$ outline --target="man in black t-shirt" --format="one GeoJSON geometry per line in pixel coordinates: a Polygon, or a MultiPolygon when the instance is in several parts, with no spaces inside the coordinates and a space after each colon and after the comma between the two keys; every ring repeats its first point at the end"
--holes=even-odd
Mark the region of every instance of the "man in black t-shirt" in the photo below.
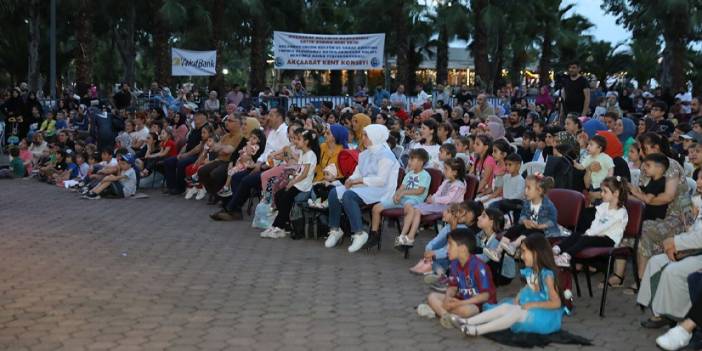
{"type": "Polygon", "coordinates": [[[130,91],[129,85],[126,83],[122,83],[120,91],[116,93],[113,97],[114,104],[117,110],[127,109],[131,104],[131,99],[132,97],[130,91]]]}
{"type": "Polygon", "coordinates": [[[574,113],[578,115],[589,115],[589,108],[590,92],[588,80],[580,75],[580,65],[577,63],[571,63],[568,67],[568,78],[563,80],[562,95],[564,99],[563,109],[565,114],[570,113],[574,113]]]}
{"type": "Polygon", "coordinates": [[[521,138],[524,133],[526,129],[522,123],[521,119],[521,110],[513,107],[507,120],[507,126],[506,130],[512,140],[517,138],[521,138]]]}
{"type": "Polygon", "coordinates": [[[463,105],[465,102],[470,101],[472,104],[473,97],[470,93],[468,89],[468,86],[464,84],[465,85],[462,85],[459,92],[456,96],[457,101],[459,105],[463,105]]]}

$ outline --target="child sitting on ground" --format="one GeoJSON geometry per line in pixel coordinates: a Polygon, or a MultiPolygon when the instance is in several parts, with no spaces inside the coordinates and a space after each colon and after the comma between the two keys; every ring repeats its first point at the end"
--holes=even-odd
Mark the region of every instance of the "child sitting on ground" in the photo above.
{"type": "Polygon", "coordinates": [[[424,168],[429,158],[429,153],[424,149],[418,148],[410,151],[408,163],[408,171],[399,187],[390,201],[383,201],[374,205],[372,209],[371,228],[370,237],[377,237],[381,222],[381,214],[383,210],[388,209],[419,205],[426,199],[431,181],[431,176],[424,168]]]}
{"type": "MultiPolygon", "coordinates": [[[[476,236],[477,241],[478,251],[486,249],[495,249],[501,244],[497,234],[502,233],[504,226],[504,214],[497,209],[491,208],[486,208],[478,218],[478,226],[480,230],[476,236]]],[[[491,269],[493,281],[496,286],[501,286],[508,285],[516,275],[516,264],[514,259],[510,256],[506,256],[501,261],[495,261],[483,254],[479,254],[478,257],[485,262],[491,269]]]]}
{"type": "Polygon", "coordinates": [[[441,213],[451,204],[462,202],[466,189],[466,184],[464,180],[465,174],[465,166],[462,160],[453,158],[445,162],[444,171],[445,179],[439,187],[435,194],[428,197],[425,202],[417,205],[408,204],[404,205],[404,216],[402,232],[395,242],[395,247],[404,246],[413,246],[415,237],[418,230],[422,215],[441,213]]]}
{"type": "Polygon", "coordinates": [[[498,201],[491,203],[489,207],[498,209],[503,213],[508,215],[511,221],[518,217],[522,207],[522,203],[524,198],[525,180],[519,172],[522,164],[522,159],[517,153],[510,153],[505,159],[505,172],[502,178],[502,199],[498,201]]]}
{"type": "Polygon", "coordinates": [[[128,154],[118,155],[118,161],[119,173],[116,175],[108,175],[103,178],[98,185],[89,191],[83,198],[93,200],[100,199],[102,195],[107,194],[115,196],[118,198],[126,198],[136,194],[137,178],[133,167],[134,159],[132,155],[127,153],[128,154]]]}
{"type": "Polygon", "coordinates": [[[628,183],[618,175],[617,177],[608,177],[601,183],[602,195],[602,203],[596,207],[596,212],[595,217],[589,229],[585,231],[584,235],[581,235],[576,232],[553,247],[553,251],[556,264],[561,267],[570,267],[570,262],[572,257],[579,252],[587,248],[594,247],[615,247],[619,244],[621,240],[628,221],[628,214],[626,208],[626,204],[628,192],[628,183]]]}
{"type": "Polygon", "coordinates": [[[659,195],[665,192],[666,184],[666,179],[664,175],[669,166],[669,160],[665,155],[658,153],[646,155],[643,161],[644,171],[649,177],[650,181],[642,188],[631,186],[630,191],[633,196],[646,204],[644,209],[643,220],[647,220],[664,219],[666,215],[668,204],[657,205],[651,204],[651,201],[659,195]]]}
{"type": "Polygon", "coordinates": [[[522,259],[526,267],[519,272],[526,280],[526,285],[520,291],[514,299],[510,299],[496,306],[487,306],[486,311],[467,319],[457,315],[448,316],[449,321],[466,335],[471,336],[476,336],[508,329],[516,333],[535,333],[544,335],[554,333],[560,330],[564,311],[562,304],[564,300],[562,291],[560,291],[556,267],[548,240],[542,235],[534,235],[527,238],[521,245],[522,259]]]}
{"type": "Polygon", "coordinates": [[[410,272],[415,274],[422,275],[434,272],[437,276],[433,278],[425,278],[426,284],[433,284],[447,272],[449,263],[447,256],[447,237],[450,232],[458,228],[468,228],[477,233],[477,215],[482,212],[482,203],[472,201],[453,204],[445,210],[442,216],[442,220],[447,224],[440,229],[438,233],[425,247],[424,255],[414,267],[410,268],[410,272]]]}
{"type": "Polygon", "coordinates": [[[496,299],[496,291],[491,277],[490,268],[476,256],[471,254],[476,247],[475,233],[467,229],[455,229],[448,236],[448,255],[450,262],[449,287],[445,293],[432,292],[428,295],[426,304],[420,304],[417,308],[417,313],[421,316],[431,318],[438,316],[441,320],[441,325],[447,328],[451,327],[449,316],[453,315],[465,318],[479,314],[484,303],[494,303],[496,299]]]}
{"type": "Polygon", "coordinates": [[[69,180],[73,179],[78,178],[79,174],[79,167],[74,161],[74,156],[73,152],[65,152],[64,161],[66,165],[66,168],[53,174],[53,183],[60,187],[64,186],[63,182],[69,180]]]}
{"type": "Polygon", "coordinates": [[[506,231],[501,240],[500,246],[495,249],[484,249],[483,253],[491,259],[499,262],[502,252],[506,251],[510,256],[514,256],[522,241],[529,236],[537,234],[542,234],[548,237],[560,236],[560,230],[557,224],[557,210],[554,205],[546,195],[548,191],[552,188],[554,183],[553,178],[538,174],[527,176],[525,190],[525,199],[523,202],[518,224],[506,231]]]}
{"type": "Polygon", "coordinates": [[[224,185],[216,195],[224,198],[232,196],[231,185],[231,179],[234,174],[245,170],[254,168],[255,164],[254,156],[260,148],[259,137],[263,132],[259,129],[251,130],[251,134],[247,143],[239,152],[239,155],[235,164],[231,161],[228,166],[228,176],[224,185]]]}
{"type": "Polygon", "coordinates": [[[0,178],[24,178],[27,174],[25,166],[20,156],[20,149],[12,145],[9,149],[11,160],[8,169],[0,169],[0,178]]]}

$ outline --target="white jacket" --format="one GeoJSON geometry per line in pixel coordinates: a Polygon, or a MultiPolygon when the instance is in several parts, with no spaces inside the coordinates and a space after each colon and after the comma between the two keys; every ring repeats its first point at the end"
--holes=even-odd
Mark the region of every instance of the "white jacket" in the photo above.
{"type": "Polygon", "coordinates": [[[592,236],[607,236],[615,243],[614,247],[618,246],[623,237],[624,231],[628,222],[628,214],[626,208],[624,207],[617,209],[609,209],[609,203],[602,203],[596,207],[596,214],[590,228],[585,233],[585,235],[592,236]]]}

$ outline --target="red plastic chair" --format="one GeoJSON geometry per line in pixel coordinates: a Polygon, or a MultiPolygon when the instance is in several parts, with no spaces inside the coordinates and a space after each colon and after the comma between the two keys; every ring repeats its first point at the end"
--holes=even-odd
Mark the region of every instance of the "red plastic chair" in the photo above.
{"type": "Polygon", "coordinates": [[[557,188],[559,189],[551,189],[547,194],[548,197],[557,209],[557,220],[558,224],[574,232],[577,230],[577,226],[580,218],[580,215],[585,205],[585,196],[579,192],[567,189],[557,188]]]}
{"type": "MultiPolygon", "coordinates": [[[[398,232],[401,231],[400,220],[404,215],[404,208],[394,208],[392,209],[386,209],[381,212],[380,235],[382,238],[382,229],[384,225],[384,221],[387,219],[394,222],[398,228],[398,232]]],[[[440,170],[429,168],[425,170],[431,175],[431,180],[427,195],[432,195],[436,192],[443,181],[443,174],[440,170]]],[[[443,217],[439,214],[437,219],[435,215],[431,215],[423,216],[419,225],[424,225],[433,224],[436,231],[438,231],[437,220],[443,217]]],[[[407,248],[405,251],[405,258],[407,258],[409,253],[407,248]]]]}
{"type": "Polygon", "coordinates": [[[599,313],[601,317],[604,317],[604,310],[606,303],[606,299],[608,288],[608,281],[613,265],[615,258],[624,258],[633,257],[633,274],[638,288],[639,281],[636,269],[636,252],[641,234],[644,208],[644,203],[636,199],[630,198],[627,202],[626,207],[628,215],[628,222],[623,234],[623,238],[634,238],[634,248],[620,246],[610,248],[606,247],[602,248],[588,248],[576,254],[571,261],[571,269],[575,282],[578,296],[581,295],[577,274],[574,266],[578,263],[582,264],[586,276],[589,296],[593,297],[589,267],[595,261],[601,260],[606,257],[608,261],[601,300],[599,313]]]}

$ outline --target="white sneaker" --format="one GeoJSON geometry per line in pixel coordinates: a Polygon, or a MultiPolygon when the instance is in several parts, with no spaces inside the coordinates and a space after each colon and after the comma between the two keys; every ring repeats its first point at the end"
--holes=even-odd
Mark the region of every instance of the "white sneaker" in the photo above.
{"type": "Polygon", "coordinates": [[[313,208],[315,207],[315,203],[313,199],[309,198],[311,199],[308,199],[307,203],[308,207],[313,208]]]}
{"type": "Polygon", "coordinates": [[[190,199],[196,194],[198,190],[196,188],[192,187],[191,187],[189,188],[188,188],[185,194],[185,199],[190,199]]]}
{"type": "Polygon", "coordinates": [[[556,245],[552,247],[552,251],[555,257],[556,256],[557,256],[561,254],[561,250],[559,246],[557,245],[556,245]]]}
{"type": "Polygon", "coordinates": [[[275,230],[271,233],[269,237],[275,239],[285,238],[285,237],[289,235],[289,232],[281,228],[275,228],[275,230]]]}
{"type": "Polygon", "coordinates": [[[436,318],[436,314],[431,308],[428,304],[423,303],[418,305],[416,309],[417,313],[420,317],[423,317],[431,319],[436,318]]]}
{"type": "Polygon", "coordinates": [[[555,256],[555,262],[558,267],[568,268],[571,266],[570,263],[570,257],[571,256],[566,253],[555,256]]]}
{"type": "Polygon", "coordinates": [[[198,200],[198,201],[203,199],[207,194],[207,192],[205,188],[204,187],[199,189],[198,189],[196,194],[195,199],[198,200]]]}
{"type": "Polygon", "coordinates": [[[357,252],[359,250],[364,246],[368,239],[368,234],[364,231],[363,231],[358,234],[354,234],[352,237],[352,242],[350,246],[348,248],[348,252],[351,253],[357,252]]]}
{"type": "Polygon", "coordinates": [[[337,228],[338,229],[331,229],[327,238],[325,242],[325,246],[326,248],[330,248],[334,247],[343,236],[343,232],[342,230],[337,228]]]}
{"type": "Polygon", "coordinates": [[[693,335],[685,330],[685,329],[678,325],[670,329],[664,334],[660,336],[656,339],[656,344],[663,349],[668,351],[677,350],[681,349],[689,344],[692,336],[693,335]]]}
{"type": "Polygon", "coordinates": [[[272,238],[271,234],[278,228],[271,226],[260,233],[260,237],[263,238],[272,238]]]}

